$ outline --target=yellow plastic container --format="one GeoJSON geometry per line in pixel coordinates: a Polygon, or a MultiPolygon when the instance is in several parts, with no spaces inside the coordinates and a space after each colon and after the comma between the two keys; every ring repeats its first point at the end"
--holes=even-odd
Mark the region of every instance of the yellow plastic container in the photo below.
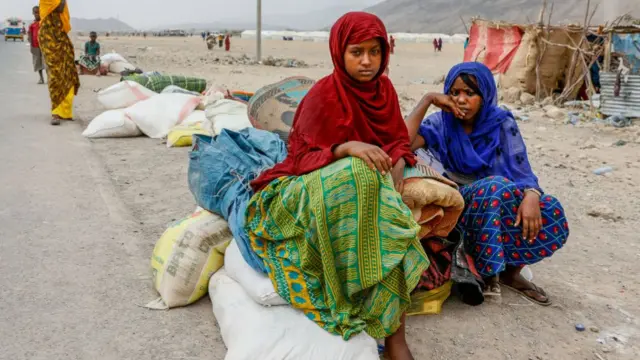
{"type": "Polygon", "coordinates": [[[407,313],[408,316],[423,315],[433,315],[440,314],[444,303],[447,300],[451,293],[453,282],[449,281],[443,286],[427,292],[418,292],[411,296],[412,303],[407,313]]]}

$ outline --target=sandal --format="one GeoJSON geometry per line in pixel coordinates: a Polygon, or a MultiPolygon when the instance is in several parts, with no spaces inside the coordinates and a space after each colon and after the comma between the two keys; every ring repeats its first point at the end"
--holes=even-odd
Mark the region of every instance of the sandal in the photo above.
{"type": "Polygon", "coordinates": [[[61,121],[60,123],[60,118],[56,117],[52,117],[50,124],[54,126],[56,126],[60,125],[61,121]]]}
{"type": "Polygon", "coordinates": [[[532,283],[531,282],[531,287],[528,287],[519,289],[501,282],[504,286],[522,296],[529,301],[545,307],[552,305],[553,303],[549,297],[543,289],[532,283]],[[528,292],[534,292],[543,296],[546,297],[546,301],[542,301],[538,300],[527,293],[528,292]]]}
{"type": "Polygon", "coordinates": [[[486,297],[501,297],[501,289],[500,284],[497,278],[495,276],[494,278],[490,278],[485,280],[485,284],[486,284],[483,290],[483,295],[486,297]]]}

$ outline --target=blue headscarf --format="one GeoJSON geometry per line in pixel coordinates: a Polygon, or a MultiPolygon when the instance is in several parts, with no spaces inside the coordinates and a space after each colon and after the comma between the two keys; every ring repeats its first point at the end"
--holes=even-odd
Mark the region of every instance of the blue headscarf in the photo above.
{"type": "Polygon", "coordinates": [[[446,79],[444,91],[447,95],[459,75],[466,74],[474,77],[483,100],[482,107],[475,120],[472,132],[468,134],[465,133],[461,124],[452,113],[444,112],[434,113],[424,120],[419,129],[419,134],[424,137],[427,147],[438,159],[447,171],[478,178],[493,175],[503,176],[515,182],[521,187],[526,188],[530,187],[539,189],[537,177],[533,173],[529,164],[524,143],[512,114],[497,106],[497,88],[491,71],[484,64],[476,62],[465,62],[452,67],[446,79]]]}
{"type": "Polygon", "coordinates": [[[497,106],[497,88],[491,71],[484,64],[476,62],[466,62],[454,66],[450,71],[445,81],[444,93],[448,94],[456,79],[464,73],[475,78],[483,100],[481,109],[476,118],[472,133],[467,136],[460,123],[452,113],[441,112],[443,129],[421,129],[421,134],[431,150],[437,152],[440,160],[446,169],[463,174],[471,175],[491,167],[494,162],[497,148],[500,142],[500,133],[502,125],[507,119],[512,118],[511,113],[502,109],[497,106]]]}

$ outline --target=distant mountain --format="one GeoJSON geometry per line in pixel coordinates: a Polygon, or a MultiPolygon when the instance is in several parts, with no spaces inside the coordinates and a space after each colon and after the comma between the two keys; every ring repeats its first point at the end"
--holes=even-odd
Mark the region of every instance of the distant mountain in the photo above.
{"type": "Polygon", "coordinates": [[[277,24],[292,29],[306,31],[312,31],[325,29],[330,26],[340,17],[344,14],[351,11],[362,11],[372,1],[350,2],[352,4],[329,7],[321,10],[298,14],[277,14],[264,16],[264,21],[273,24],[277,24]]]}
{"type": "MultiPolygon", "coordinates": [[[[263,30],[291,30],[308,31],[321,30],[331,26],[337,19],[345,13],[351,11],[360,11],[378,0],[360,0],[358,1],[350,1],[350,5],[341,5],[322,8],[322,5],[313,5],[317,8],[314,11],[267,14],[263,14],[262,25],[263,30]]],[[[174,24],[169,26],[161,26],[155,27],[151,30],[175,29],[204,31],[233,30],[255,30],[256,26],[255,20],[246,18],[239,19],[228,19],[223,22],[191,23],[174,24]]]]}
{"type": "MultiPolygon", "coordinates": [[[[476,16],[488,19],[512,22],[534,22],[538,19],[542,1],[538,0],[387,0],[365,10],[380,16],[390,31],[399,32],[448,33],[459,33],[464,32],[464,27],[460,19],[460,15],[468,22],[470,18],[476,16]]],[[[554,3],[554,7],[552,23],[583,22],[586,8],[586,0],[550,0],[549,4],[554,3]]],[[[605,13],[618,12],[614,16],[629,13],[640,17],[640,0],[591,0],[592,8],[599,3],[599,9],[593,20],[593,24],[599,24],[604,21],[605,13]],[[614,10],[616,2],[618,10],[614,10]]]]}
{"type": "Polygon", "coordinates": [[[127,24],[115,18],[99,19],[72,18],[71,20],[73,31],[84,31],[109,32],[132,31],[136,29],[127,24]]]}

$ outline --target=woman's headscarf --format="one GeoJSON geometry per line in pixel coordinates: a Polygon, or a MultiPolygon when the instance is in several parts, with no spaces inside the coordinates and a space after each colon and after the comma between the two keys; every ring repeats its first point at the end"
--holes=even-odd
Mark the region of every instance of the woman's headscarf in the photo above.
{"type": "MultiPolygon", "coordinates": [[[[40,14],[41,20],[43,20],[48,16],[54,12],[56,8],[61,4],[61,0],[40,0],[39,4],[40,14]]],[[[71,29],[70,13],[69,12],[68,4],[69,3],[65,2],[64,9],[62,13],[60,13],[60,17],[63,25],[63,29],[65,33],[69,33],[71,29]]]]}
{"type": "Polygon", "coordinates": [[[332,74],[320,80],[308,93],[298,107],[289,139],[289,153],[287,159],[262,175],[252,183],[254,189],[259,190],[275,179],[282,176],[299,176],[321,168],[335,161],[333,151],[336,146],[349,141],[360,141],[378,146],[390,156],[394,164],[402,157],[412,167],[415,163],[415,158],[411,152],[407,129],[402,116],[396,91],[388,77],[382,76],[388,65],[390,49],[387,32],[381,20],[373,14],[361,12],[352,12],[346,14],[335,23],[331,30],[329,43],[334,69],[332,74]],[[374,38],[379,39],[382,46],[382,61],[378,72],[372,81],[364,83],[358,82],[348,75],[344,61],[344,55],[348,45],[361,43],[374,38]]]}
{"type": "Polygon", "coordinates": [[[441,128],[423,125],[420,129],[420,133],[425,139],[428,148],[438,156],[440,161],[446,169],[462,174],[471,175],[492,167],[496,157],[496,150],[500,143],[500,132],[504,122],[512,118],[512,114],[502,109],[497,106],[497,88],[491,71],[484,64],[476,62],[467,62],[456,65],[452,68],[446,78],[444,91],[447,95],[456,80],[462,74],[470,75],[475,78],[483,100],[482,107],[475,120],[471,134],[465,133],[460,123],[452,113],[445,112],[437,113],[442,117],[441,128]]]}

